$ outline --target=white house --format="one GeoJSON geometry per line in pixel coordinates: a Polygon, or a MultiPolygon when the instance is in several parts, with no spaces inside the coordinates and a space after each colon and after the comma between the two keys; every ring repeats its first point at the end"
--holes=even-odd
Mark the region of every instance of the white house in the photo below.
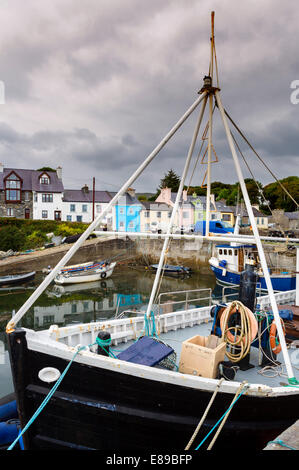
{"type": "MultiPolygon", "coordinates": [[[[95,191],[93,196],[93,191],[90,190],[86,184],[81,190],[65,190],[62,200],[62,220],[72,222],[82,222],[89,223],[100,214],[102,213],[112,199],[112,197],[108,191],[95,191]]],[[[102,220],[100,224],[104,226],[107,225],[107,229],[115,230],[115,206],[109,212],[102,220]]]]}

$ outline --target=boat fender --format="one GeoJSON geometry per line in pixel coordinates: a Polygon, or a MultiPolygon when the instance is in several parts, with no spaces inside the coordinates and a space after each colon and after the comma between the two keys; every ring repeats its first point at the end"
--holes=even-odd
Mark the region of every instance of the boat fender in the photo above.
{"type": "MultiPolygon", "coordinates": [[[[277,327],[275,321],[273,321],[270,328],[269,340],[271,349],[272,349],[272,352],[277,355],[281,350],[281,345],[276,336],[277,331],[277,327]]],[[[281,322],[284,335],[285,335],[285,326],[283,321],[281,318],[281,322]]]]}
{"type": "Polygon", "coordinates": [[[102,272],[104,273],[101,273],[101,277],[102,279],[106,278],[106,272],[102,272]]]}
{"type": "Polygon", "coordinates": [[[0,446],[9,445],[16,439],[19,433],[20,425],[20,424],[19,420],[13,419],[12,419],[5,422],[1,422],[0,425],[0,446]]]}
{"type": "Polygon", "coordinates": [[[220,319],[221,315],[224,310],[226,306],[226,304],[219,304],[214,306],[213,306],[210,311],[210,314],[212,318],[214,318],[213,324],[212,326],[211,333],[219,337],[223,336],[222,335],[222,332],[220,326],[220,319]]]}
{"type": "Polygon", "coordinates": [[[17,418],[18,415],[16,402],[14,393],[12,393],[0,399],[0,422],[9,419],[13,418],[17,418]]]}

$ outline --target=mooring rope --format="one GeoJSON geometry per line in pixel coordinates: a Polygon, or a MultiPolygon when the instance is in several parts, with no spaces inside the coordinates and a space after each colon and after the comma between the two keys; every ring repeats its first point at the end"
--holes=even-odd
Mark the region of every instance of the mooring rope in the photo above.
{"type": "Polygon", "coordinates": [[[48,394],[39,407],[25,426],[19,434],[13,443],[9,446],[7,450],[12,450],[17,442],[20,440],[23,435],[28,429],[38,416],[45,407],[59,386],[69,369],[76,357],[78,353],[93,346],[98,345],[109,355],[116,359],[116,357],[110,349],[109,353],[105,348],[105,346],[109,346],[111,342],[111,338],[109,339],[103,340],[99,338],[96,338],[96,342],[91,344],[87,346],[77,346],[78,348],[66,368],[48,394]]]}
{"type": "Polygon", "coordinates": [[[13,443],[9,446],[7,450],[12,450],[15,445],[39,415],[41,412],[45,407],[59,386],[68,371],[74,360],[79,352],[86,348],[86,346],[83,346],[78,348],[73,357],[53,387],[48,394],[39,407],[25,426],[19,434],[13,443]]]}
{"type": "Polygon", "coordinates": [[[203,415],[194,432],[192,436],[184,450],[189,450],[197,435],[207,415],[209,410],[211,407],[218,392],[222,382],[224,381],[223,377],[218,383],[214,392],[211,398],[203,415]]]}
{"type": "MultiPolygon", "coordinates": [[[[217,422],[206,436],[196,448],[195,450],[198,450],[214,430],[221,422],[225,417],[225,420],[226,420],[231,410],[236,403],[242,395],[247,389],[249,385],[245,382],[243,382],[240,386],[230,406],[217,422]]],[[[212,443],[212,446],[218,436],[218,435],[224,424],[224,421],[213,440],[209,447],[209,451],[212,443]]]]}

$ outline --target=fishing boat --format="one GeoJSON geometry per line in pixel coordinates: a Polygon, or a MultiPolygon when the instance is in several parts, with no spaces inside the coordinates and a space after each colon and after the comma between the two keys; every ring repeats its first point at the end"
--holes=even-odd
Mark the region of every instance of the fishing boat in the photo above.
{"type": "Polygon", "coordinates": [[[61,285],[75,284],[82,283],[88,283],[101,280],[105,280],[111,276],[116,265],[116,261],[112,263],[104,263],[99,265],[96,269],[88,268],[84,270],[74,271],[60,272],[54,279],[54,283],[61,285]]]}
{"type": "MultiPolygon", "coordinates": [[[[208,76],[204,77],[204,85],[194,103],[126,182],[108,204],[10,320],[6,328],[10,359],[24,446],[25,450],[52,449],[65,449],[137,452],[142,450],[153,453],[159,451],[178,454],[185,450],[219,449],[233,455],[236,450],[259,451],[297,419],[299,389],[298,372],[293,367],[293,361],[298,360],[296,350],[287,349],[279,305],[299,303],[296,291],[274,293],[263,249],[225,111],[222,104],[219,86],[213,86],[213,65],[215,61],[214,16],[212,12],[211,56],[208,76]],[[23,316],[117,201],[134,182],[200,103],[201,105],[166,234],[158,235],[164,240],[159,263],[145,314],[134,317],[60,327],[54,324],[47,330],[36,331],[17,326],[23,316]],[[256,245],[269,294],[258,298],[258,310],[250,311],[243,294],[237,303],[192,308],[155,315],[153,309],[175,220],[206,104],[209,103],[208,161],[211,162],[213,100],[215,99],[222,119],[254,235],[246,240],[256,245]],[[270,377],[260,373],[260,353],[265,340],[271,347],[265,349],[287,369],[270,377]],[[260,320],[267,323],[267,327],[260,329],[260,320]],[[237,321],[230,327],[231,315],[237,321]]],[[[195,239],[218,243],[232,240],[207,233],[203,235],[193,235],[195,239]]],[[[208,163],[207,184],[207,198],[210,198],[210,166],[208,163]]],[[[209,227],[210,214],[207,203],[206,222],[209,227]]],[[[246,297],[252,302],[255,297],[252,293],[246,297]]],[[[233,241],[242,242],[241,238],[235,237],[233,241]]],[[[9,451],[17,444],[14,440],[9,451]]]]}
{"type": "Polygon", "coordinates": [[[36,272],[35,271],[31,272],[18,274],[14,274],[2,276],[0,278],[0,286],[4,286],[17,285],[25,283],[30,281],[34,279],[36,272]]]}
{"type": "MultiPolygon", "coordinates": [[[[187,275],[191,274],[191,268],[180,265],[173,265],[165,264],[163,267],[163,273],[167,274],[176,275],[187,275]]],[[[153,271],[157,271],[159,266],[158,264],[152,264],[150,266],[153,271]]]]}
{"type": "MultiPolygon", "coordinates": [[[[267,285],[262,270],[258,267],[257,250],[255,245],[249,244],[241,244],[237,245],[227,244],[220,244],[215,246],[216,250],[215,256],[214,256],[209,259],[209,264],[216,277],[218,282],[225,285],[240,285],[240,276],[245,267],[248,260],[254,260],[257,267],[258,277],[257,281],[261,290],[267,291],[267,285]]],[[[296,276],[295,272],[283,268],[278,265],[269,268],[269,270],[272,286],[275,291],[287,291],[295,289],[296,283],[296,276]]]]}

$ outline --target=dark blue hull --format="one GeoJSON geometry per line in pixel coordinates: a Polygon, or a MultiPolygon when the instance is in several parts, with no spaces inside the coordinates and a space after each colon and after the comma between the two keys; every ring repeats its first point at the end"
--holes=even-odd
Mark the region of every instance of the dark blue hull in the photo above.
{"type": "MultiPolygon", "coordinates": [[[[223,268],[219,268],[211,265],[210,266],[219,282],[228,285],[240,285],[240,274],[233,272],[223,268]]],[[[275,291],[283,291],[294,290],[296,287],[296,279],[294,275],[284,275],[280,277],[279,276],[271,277],[272,286],[275,291]]],[[[267,290],[266,283],[264,277],[258,276],[258,289],[260,286],[262,290],[267,290]]]]}

